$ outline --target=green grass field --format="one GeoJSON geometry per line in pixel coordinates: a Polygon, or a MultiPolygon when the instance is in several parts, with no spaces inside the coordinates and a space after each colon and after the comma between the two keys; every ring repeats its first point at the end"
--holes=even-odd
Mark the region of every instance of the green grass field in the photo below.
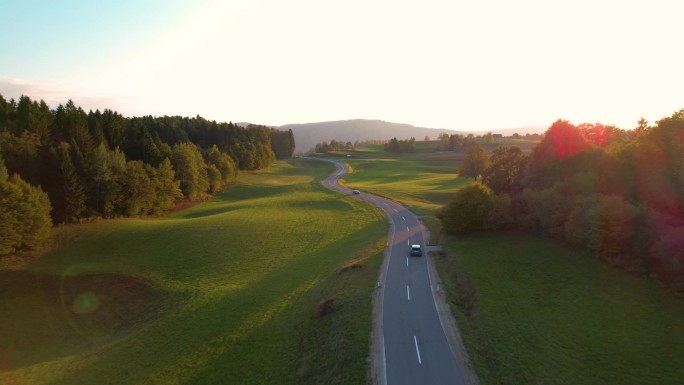
{"type": "MultiPolygon", "coordinates": [[[[472,359],[482,384],[682,384],[684,377],[684,299],[674,297],[646,278],[633,276],[600,263],[581,250],[570,248],[554,241],[529,235],[494,233],[454,237],[439,237],[439,221],[428,215],[425,220],[432,233],[431,242],[443,242],[447,257],[434,257],[472,359]]],[[[347,185],[395,199],[420,214],[428,214],[445,203],[456,190],[469,182],[457,178],[458,154],[435,153],[424,147],[414,154],[387,154],[376,146],[351,153],[347,159],[354,171],[346,180],[347,185]]]]}
{"type": "Polygon", "coordinates": [[[268,171],[242,175],[238,183],[208,202],[161,219],[105,221],[60,229],[61,235],[74,241],[32,262],[24,270],[0,270],[0,384],[278,384],[363,383],[366,379],[369,334],[371,325],[371,294],[382,257],[387,226],[380,211],[359,201],[324,189],[318,181],[333,171],[332,164],[300,159],[278,163],[268,171]],[[327,314],[320,314],[320,302],[334,300],[327,314]]]}
{"type": "MultiPolygon", "coordinates": [[[[463,152],[435,152],[437,142],[416,142],[416,153],[393,154],[385,152],[380,145],[373,145],[351,151],[342,151],[328,154],[327,156],[343,158],[350,167],[350,173],[340,181],[349,187],[369,192],[395,200],[421,216],[428,216],[448,202],[456,190],[468,184],[471,180],[459,179],[457,171],[463,152]]],[[[536,142],[531,140],[503,138],[496,143],[483,145],[489,152],[500,145],[515,145],[528,152],[536,142]]]]}
{"type": "Polygon", "coordinates": [[[498,233],[453,237],[445,246],[450,256],[437,258],[440,274],[447,284],[453,307],[472,353],[482,384],[681,384],[684,377],[684,300],[674,297],[646,279],[630,275],[599,262],[582,251],[569,248],[548,239],[524,235],[498,233]]]}
{"type": "Polygon", "coordinates": [[[381,150],[381,146],[372,146],[351,152],[341,152],[335,155],[342,157],[349,166],[350,172],[340,182],[346,186],[386,197],[396,201],[409,208],[419,215],[427,215],[447,202],[455,190],[468,182],[458,178],[456,171],[460,154],[452,152],[437,153],[429,150],[435,146],[431,143],[431,147],[420,146],[415,154],[389,154],[381,150]]]}

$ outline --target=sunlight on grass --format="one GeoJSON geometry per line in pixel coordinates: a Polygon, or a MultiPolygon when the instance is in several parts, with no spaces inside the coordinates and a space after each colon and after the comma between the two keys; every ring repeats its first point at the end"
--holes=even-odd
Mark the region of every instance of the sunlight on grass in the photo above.
{"type": "MultiPolygon", "coordinates": [[[[79,226],[71,227],[73,241],[30,264],[29,271],[58,283],[67,277],[100,273],[115,273],[145,280],[160,298],[159,303],[138,303],[134,310],[146,315],[132,323],[119,322],[124,304],[111,305],[105,292],[98,297],[98,307],[88,307],[117,328],[109,330],[104,326],[96,331],[106,338],[95,339],[76,330],[91,324],[68,324],[91,313],[65,315],[62,309],[73,309],[70,298],[54,299],[48,289],[42,292],[28,282],[20,288],[25,294],[12,310],[0,308],[0,329],[22,331],[5,341],[0,340],[0,351],[11,346],[23,363],[3,353],[0,362],[6,370],[0,373],[2,384],[17,379],[26,384],[101,384],[109,379],[116,384],[168,383],[235,383],[246,384],[303,382],[295,374],[299,360],[316,352],[332,334],[316,332],[313,340],[296,327],[308,321],[323,294],[349,298],[363,306],[351,307],[337,316],[347,318],[351,329],[339,329],[355,342],[335,350],[367,350],[367,340],[355,336],[370,332],[370,296],[377,269],[356,271],[341,277],[338,272],[343,266],[371,255],[373,262],[362,259],[364,265],[380,264],[383,249],[377,250],[378,240],[383,244],[388,224],[379,209],[323,188],[318,181],[335,169],[324,162],[297,159],[286,162],[278,162],[267,171],[247,174],[215,199],[161,219],[131,219],[95,223],[98,231],[78,236],[79,226]],[[26,338],[20,333],[34,333],[32,323],[19,330],[15,316],[47,321],[40,339],[26,338]],[[359,280],[356,288],[333,294],[324,289],[359,280]]],[[[306,371],[316,380],[327,376],[363,379],[366,355],[352,355],[345,366],[326,372],[333,355],[329,352],[306,371]]],[[[74,301],[92,306],[85,289],[74,301]]],[[[9,292],[0,293],[0,301],[4,301],[9,292]]]]}
{"type": "Polygon", "coordinates": [[[437,164],[401,159],[387,159],[375,158],[371,160],[346,160],[354,171],[344,177],[342,183],[349,187],[367,191],[397,201],[419,215],[427,215],[444,205],[451,197],[456,190],[470,181],[463,179],[459,179],[455,171],[457,165],[455,159],[453,166],[454,171],[450,172],[451,165],[445,162],[437,164]]]}
{"type": "Polygon", "coordinates": [[[204,343],[199,349],[181,357],[177,360],[157,370],[139,382],[140,385],[151,384],[181,384],[186,383],[199,371],[204,369],[208,362],[225,353],[231,346],[244,340],[248,334],[264,324],[281,311],[292,304],[293,300],[312,288],[316,283],[315,279],[303,284],[279,300],[275,301],[265,308],[256,309],[249,318],[232,328],[228,332],[218,336],[204,343]]]}

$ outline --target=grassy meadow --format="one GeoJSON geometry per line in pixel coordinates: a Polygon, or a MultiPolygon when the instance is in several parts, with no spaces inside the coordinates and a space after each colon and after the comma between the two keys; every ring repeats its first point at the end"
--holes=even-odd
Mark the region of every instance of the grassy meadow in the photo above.
{"type": "Polygon", "coordinates": [[[371,294],[382,258],[387,225],[380,211],[360,201],[324,189],[318,181],[332,172],[333,166],[323,162],[299,159],[277,163],[270,170],[242,175],[238,183],[205,203],[160,219],[125,219],[59,228],[62,237],[73,240],[21,269],[0,269],[0,384],[277,384],[362,383],[366,380],[369,332],[371,327],[371,294]]]}
{"type": "MultiPolygon", "coordinates": [[[[372,145],[351,151],[341,151],[328,154],[330,156],[344,158],[349,165],[350,171],[341,181],[345,185],[389,198],[398,202],[420,215],[428,216],[435,210],[446,204],[456,190],[468,184],[469,180],[459,179],[457,172],[459,162],[463,155],[463,151],[441,152],[434,151],[439,142],[416,142],[416,152],[395,154],[385,152],[381,145],[372,145]]],[[[482,144],[488,152],[501,145],[517,145],[525,151],[530,151],[536,141],[528,139],[518,139],[504,138],[490,144],[482,144]]]]}
{"type": "Polygon", "coordinates": [[[524,234],[490,233],[446,238],[438,234],[439,222],[429,214],[445,203],[458,188],[469,183],[455,175],[459,159],[459,153],[434,153],[427,144],[420,144],[415,154],[387,154],[378,146],[343,154],[354,171],[345,180],[347,185],[395,199],[423,216],[431,232],[431,241],[442,243],[445,252],[434,258],[478,375],[482,384],[681,384],[684,377],[684,299],[675,297],[648,279],[634,276],[601,263],[585,252],[548,239],[524,234]]]}
{"type": "Polygon", "coordinates": [[[681,384],[684,377],[684,300],[673,296],[646,279],[630,275],[591,258],[587,253],[564,246],[549,239],[517,234],[479,234],[449,239],[445,246],[450,256],[437,257],[440,275],[447,286],[459,325],[465,325],[464,333],[483,384],[681,384]]]}
{"type": "Polygon", "coordinates": [[[371,146],[351,152],[341,152],[337,155],[344,156],[349,167],[349,173],[342,178],[341,183],[350,187],[366,191],[392,199],[409,208],[419,215],[427,215],[447,202],[455,190],[468,182],[457,177],[456,170],[460,154],[453,152],[433,152],[434,144],[417,143],[417,153],[409,154],[393,154],[382,152],[382,146],[371,146]]]}

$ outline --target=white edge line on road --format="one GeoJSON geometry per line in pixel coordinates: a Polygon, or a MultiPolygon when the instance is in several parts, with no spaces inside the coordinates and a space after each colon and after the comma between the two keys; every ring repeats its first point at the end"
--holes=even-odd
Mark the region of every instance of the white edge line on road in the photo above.
{"type": "Polygon", "coordinates": [[[418,363],[421,364],[422,364],[419,348],[417,343],[417,339],[415,335],[414,336],[414,341],[417,355],[418,363]]]}
{"type": "Polygon", "coordinates": [[[410,290],[409,285],[406,286],[407,292],[407,298],[410,302],[410,290]]]}
{"type": "MultiPolygon", "coordinates": [[[[429,282],[431,290],[431,294],[433,298],[433,303],[437,312],[439,322],[442,329],[443,334],[447,340],[447,344],[454,358],[457,357],[451,344],[446,337],[446,331],[444,323],[441,316],[439,316],[439,308],[435,294],[434,289],[432,276],[430,267],[428,267],[427,270],[429,282]]],[[[425,244],[425,228],[419,223],[422,238],[423,240],[423,244],[425,244]]],[[[426,260],[428,264],[433,262],[426,260]]],[[[429,260],[429,255],[427,257],[429,260]]],[[[461,377],[462,381],[464,379],[461,377]]],[[[455,361],[458,362],[458,360],[455,361]]],[[[460,375],[460,369],[459,372],[460,375]]]]}
{"type": "Polygon", "coordinates": [[[407,268],[409,264],[409,259],[407,256],[406,263],[407,268]]]}

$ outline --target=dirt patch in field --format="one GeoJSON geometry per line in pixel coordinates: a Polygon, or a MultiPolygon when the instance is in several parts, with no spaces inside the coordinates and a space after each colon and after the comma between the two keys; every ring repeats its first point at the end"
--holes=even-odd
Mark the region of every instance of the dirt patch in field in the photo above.
{"type": "Polygon", "coordinates": [[[362,266],[360,263],[354,262],[344,266],[340,269],[340,273],[343,273],[362,268],[362,266]]]}
{"type": "Polygon", "coordinates": [[[315,314],[317,318],[321,318],[332,313],[336,310],[336,307],[334,299],[326,299],[328,300],[321,301],[317,307],[315,313],[315,314]]]}

